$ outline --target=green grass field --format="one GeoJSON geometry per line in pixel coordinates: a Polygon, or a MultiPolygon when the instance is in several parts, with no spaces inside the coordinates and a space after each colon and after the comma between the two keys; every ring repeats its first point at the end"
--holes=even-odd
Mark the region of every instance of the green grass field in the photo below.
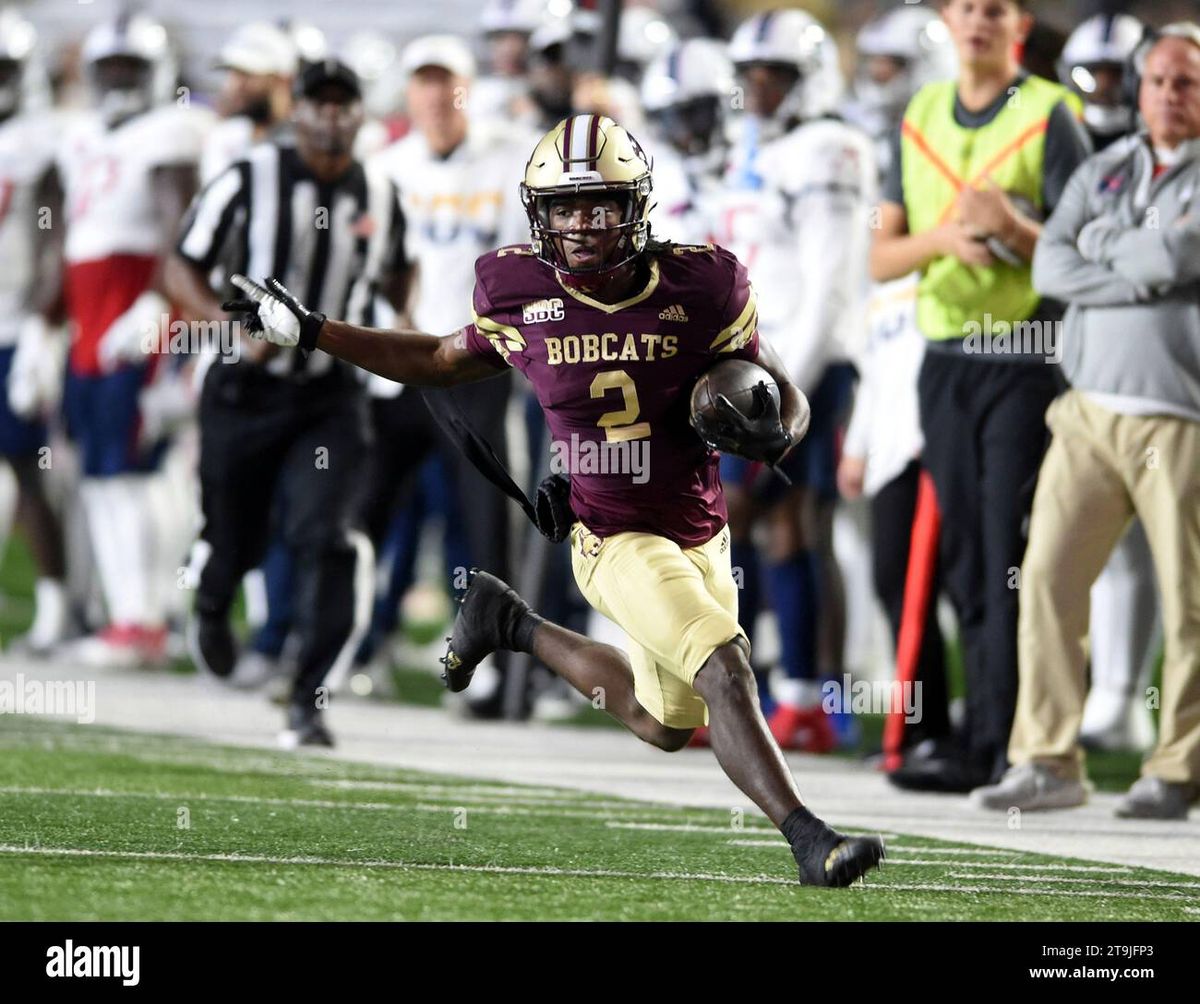
{"type": "Polygon", "coordinates": [[[888,834],[889,862],[870,882],[844,891],[798,887],[789,851],[764,819],[749,819],[735,830],[728,813],[642,803],[566,790],[487,783],[259,750],[240,749],[16,716],[0,716],[0,920],[535,919],[1195,920],[1200,914],[1200,882],[1183,876],[888,834]]]}

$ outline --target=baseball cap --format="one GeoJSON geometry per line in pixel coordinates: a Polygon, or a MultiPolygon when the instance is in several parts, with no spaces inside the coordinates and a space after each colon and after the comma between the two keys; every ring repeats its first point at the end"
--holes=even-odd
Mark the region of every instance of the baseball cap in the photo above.
{"type": "Polygon", "coordinates": [[[296,79],[295,93],[297,97],[307,97],[324,85],[331,82],[341,85],[356,99],[360,99],[362,95],[361,86],[357,74],[347,64],[336,58],[328,58],[311,64],[304,69],[296,79]]]}
{"type": "Polygon", "coordinates": [[[231,69],[250,74],[273,74],[283,76],[293,76],[297,67],[297,56],[295,48],[287,34],[276,26],[264,21],[259,21],[243,25],[236,30],[220,51],[213,65],[218,69],[231,69]]]}
{"type": "Polygon", "coordinates": [[[402,75],[407,77],[424,66],[435,66],[444,68],[458,76],[470,78],[475,76],[475,61],[466,43],[457,36],[449,34],[434,34],[420,37],[409,43],[402,52],[400,66],[402,75]]]}

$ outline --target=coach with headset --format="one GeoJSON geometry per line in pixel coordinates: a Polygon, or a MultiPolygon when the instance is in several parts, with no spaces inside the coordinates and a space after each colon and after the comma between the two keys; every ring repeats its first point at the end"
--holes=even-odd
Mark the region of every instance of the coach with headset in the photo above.
{"type": "Polygon", "coordinates": [[[999,778],[1007,767],[1006,748],[1016,701],[1017,661],[1018,573],[1025,547],[1023,526],[1046,441],[1043,413],[1059,389],[1052,361],[1010,338],[980,337],[1031,320],[1045,331],[1058,315],[1033,289],[1030,264],[1044,214],[1055,207],[1071,174],[1091,150],[1078,118],[1079,99],[1062,86],[1021,72],[1016,53],[1033,25],[1023,0],[984,4],[950,0],[941,11],[958,53],[959,79],[926,85],[911,99],[904,116],[871,256],[872,278],[882,282],[918,269],[917,322],[927,342],[918,385],[925,463],[935,485],[942,521],[941,558],[944,584],[958,615],[967,682],[967,716],[961,751],[907,762],[888,776],[900,788],[965,792],[999,778]]]}

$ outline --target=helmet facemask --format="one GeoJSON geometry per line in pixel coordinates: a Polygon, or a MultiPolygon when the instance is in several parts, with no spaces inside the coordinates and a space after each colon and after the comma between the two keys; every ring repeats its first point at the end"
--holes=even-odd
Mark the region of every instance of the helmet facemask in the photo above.
{"type": "Polygon", "coordinates": [[[571,275],[591,275],[615,270],[634,260],[644,251],[649,235],[649,223],[646,219],[651,183],[648,176],[632,183],[589,186],[585,185],[538,191],[521,184],[521,196],[530,225],[531,247],[538,258],[558,271],[571,275]],[[595,201],[593,225],[559,229],[551,221],[551,208],[555,202],[589,197],[595,201]],[[597,238],[601,253],[597,261],[589,265],[572,264],[568,252],[571,244],[578,243],[574,238],[584,236],[597,238]],[[606,225],[600,204],[605,201],[613,201],[619,204],[620,222],[614,226],[606,225]],[[608,245],[607,238],[615,234],[617,238],[608,245]]]}
{"type": "Polygon", "coordinates": [[[149,61],[130,55],[114,55],[99,59],[89,68],[92,85],[97,95],[97,107],[106,124],[113,127],[149,109],[154,103],[154,67],[149,61]]]}

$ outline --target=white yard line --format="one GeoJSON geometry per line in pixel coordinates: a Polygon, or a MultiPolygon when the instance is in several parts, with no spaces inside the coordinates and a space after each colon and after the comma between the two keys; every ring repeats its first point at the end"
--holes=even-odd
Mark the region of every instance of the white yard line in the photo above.
{"type": "MultiPolygon", "coordinates": [[[[552,816],[612,822],[612,814],[607,812],[563,809],[554,804],[539,809],[516,806],[477,804],[468,801],[439,803],[386,803],[319,799],[285,798],[228,794],[128,791],[105,789],[64,789],[17,786],[0,786],[0,794],[109,798],[127,798],[165,800],[181,803],[196,802],[228,802],[282,807],[404,812],[451,813],[462,810],[468,813],[523,816],[552,816]]],[[[622,803],[622,809],[633,812],[639,811],[636,805],[632,807],[622,803]]],[[[653,814],[653,807],[645,813],[653,814]]]]}
{"type": "Polygon", "coordinates": [[[606,822],[606,826],[610,828],[676,832],[705,832],[729,834],[735,832],[773,834],[778,838],[783,839],[778,831],[764,827],[744,826],[739,829],[735,829],[728,825],[679,823],[673,824],[646,822],[618,821],[614,820],[606,822]]]}
{"type": "MultiPolygon", "coordinates": [[[[899,844],[897,835],[881,834],[886,843],[887,855],[889,860],[902,858],[908,855],[928,853],[960,855],[972,855],[1006,857],[1017,857],[1030,852],[999,850],[1001,849],[960,847],[954,848],[911,848],[904,844],[899,844]]],[[[773,840],[735,839],[726,842],[732,846],[780,848],[782,837],[773,840]]]]}
{"type": "MultiPolygon", "coordinates": [[[[1182,882],[1181,883],[1153,880],[1123,879],[1037,875],[1037,880],[1043,882],[1085,884],[1095,884],[1100,883],[1119,886],[1148,887],[1158,887],[1176,890],[1200,890],[1200,883],[1182,882]]],[[[1028,876],[994,874],[960,873],[951,871],[948,877],[981,880],[1022,881],[1028,876]]],[[[980,867],[986,867],[986,863],[975,863],[980,867]]]]}
{"type": "Polygon", "coordinates": [[[914,891],[983,894],[1044,896],[1055,897],[1078,897],[1089,898],[1197,902],[1197,898],[1192,896],[1137,892],[1074,890],[1055,890],[1031,887],[1016,887],[1010,886],[996,887],[931,884],[889,884],[883,885],[863,885],[865,889],[873,891],[914,891]]]}
{"type": "MultiPolygon", "coordinates": [[[[606,869],[566,869],[547,866],[500,866],[343,859],[303,856],[292,857],[230,853],[226,854],[149,851],[123,851],[60,847],[23,847],[19,845],[0,845],[0,854],[19,856],[73,857],[184,862],[239,863],[292,866],[339,867],[404,871],[457,872],[522,875],[537,877],[611,878],[638,880],[700,881],[727,884],[796,886],[795,879],[770,876],[735,876],[699,873],[652,871],[643,873],[606,869]]],[[[861,884],[854,887],[877,891],[913,891],[982,894],[1128,899],[1196,902],[1196,897],[1139,892],[1064,890],[1024,887],[957,886],[940,884],[890,884],[861,884]]],[[[1198,912],[1184,906],[1188,912],[1198,912]]]]}
{"type": "Polygon", "coordinates": [[[137,851],[120,851],[72,848],[40,847],[22,847],[18,845],[0,845],[0,854],[87,857],[118,859],[283,865],[308,865],[375,869],[468,872],[556,877],[615,878],[642,880],[663,880],[696,881],[754,885],[763,884],[791,886],[797,885],[796,879],[768,876],[735,876],[700,873],[672,872],[633,872],[604,869],[567,869],[548,866],[499,866],[342,859],[317,857],[281,857],[265,855],[137,851]]]}

